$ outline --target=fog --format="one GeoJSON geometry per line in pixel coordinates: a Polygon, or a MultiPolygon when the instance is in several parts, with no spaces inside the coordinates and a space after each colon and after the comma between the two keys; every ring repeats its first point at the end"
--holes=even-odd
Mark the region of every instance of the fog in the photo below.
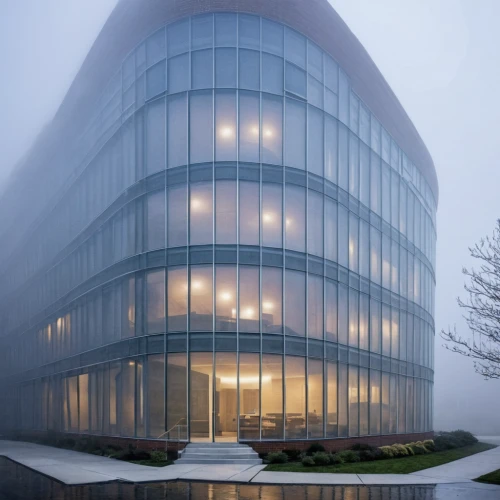
{"type": "MultiPolygon", "coordinates": [[[[466,328],[456,301],[463,288],[462,267],[471,265],[468,248],[485,235],[490,234],[500,213],[497,133],[500,114],[500,100],[497,95],[500,84],[500,66],[498,62],[500,3],[496,0],[467,1],[449,0],[331,0],[332,4],[367,49],[412,119],[433,156],[440,184],[438,219],[436,331],[454,325],[464,334],[466,328]]],[[[91,45],[117,0],[24,0],[3,2],[0,20],[0,92],[2,96],[3,112],[0,116],[0,154],[0,190],[13,166],[21,158],[40,130],[51,119],[91,45]]],[[[500,434],[500,381],[485,381],[475,373],[469,360],[448,352],[442,346],[444,342],[437,333],[435,364],[435,429],[464,428],[482,434],[500,434]]]]}

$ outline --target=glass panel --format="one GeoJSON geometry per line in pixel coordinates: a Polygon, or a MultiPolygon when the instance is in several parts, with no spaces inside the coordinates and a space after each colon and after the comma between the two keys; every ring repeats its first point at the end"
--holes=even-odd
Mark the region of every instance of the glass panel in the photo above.
{"type": "Polygon", "coordinates": [[[187,143],[188,131],[187,122],[187,103],[186,94],[180,94],[175,96],[170,96],[168,104],[168,168],[174,167],[187,164],[187,154],[188,150],[187,143]]]}
{"type": "Polygon", "coordinates": [[[262,143],[262,162],[265,163],[281,165],[283,156],[282,147],[282,134],[283,126],[282,122],[283,106],[283,102],[282,98],[275,97],[267,95],[262,95],[262,133],[261,137],[262,143]]]}
{"type": "Polygon", "coordinates": [[[382,417],[381,434],[388,434],[389,432],[389,373],[382,373],[382,417]]]}
{"type": "Polygon", "coordinates": [[[191,441],[212,441],[213,391],[213,353],[190,353],[190,437],[191,441]]]}
{"type": "Polygon", "coordinates": [[[338,147],[338,128],[337,121],[327,116],[325,118],[325,156],[324,160],[325,164],[324,168],[325,170],[325,178],[336,184],[337,184],[338,147]]]}
{"type": "Polygon", "coordinates": [[[207,15],[203,15],[192,17],[191,22],[191,39],[192,51],[201,48],[213,47],[213,17],[212,13],[207,15]]]}
{"type": "MultiPolygon", "coordinates": [[[[184,440],[188,438],[187,427],[187,357],[184,353],[177,354],[167,354],[167,417],[167,430],[163,438],[173,440],[184,440]]],[[[197,378],[195,375],[195,387],[197,378]]],[[[195,389],[196,395],[200,395],[195,389]]],[[[194,380],[192,376],[191,383],[194,380]]]]}
{"type": "Polygon", "coordinates": [[[306,391],[305,368],[305,358],[292,356],[286,356],[286,367],[285,371],[286,377],[285,387],[286,393],[286,423],[285,427],[286,435],[286,439],[306,438],[306,391]]]}
{"type": "Polygon", "coordinates": [[[163,434],[165,431],[165,418],[164,414],[165,400],[165,356],[162,354],[148,356],[147,373],[147,402],[148,408],[146,413],[148,417],[147,434],[148,437],[157,438],[164,437],[163,434]]]}
{"type": "Polygon", "coordinates": [[[309,359],[308,362],[308,438],[323,437],[323,360],[317,360],[309,359]]]}
{"type": "Polygon", "coordinates": [[[285,162],[286,166],[292,167],[305,170],[306,154],[306,105],[293,99],[286,99],[285,128],[285,162]]]}
{"type": "Polygon", "coordinates": [[[260,18],[256,16],[245,15],[240,13],[238,17],[239,23],[238,31],[239,41],[239,47],[245,47],[259,49],[260,47],[260,18]]]}
{"type": "Polygon", "coordinates": [[[147,65],[150,66],[155,63],[166,57],[166,45],[165,30],[166,29],[162,28],[157,31],[146,40],[147,61],[147,65]]]}
{"type": "Polygon", "coordinates": [[[391,358],[399,358],[399,310],[395,308],[392,308],[392,313],[391,318],[392,316],[391,327],[391,358]]]}
{"type": "Polygon", "coordinates": [[[305,336],[306,321],[305,314],[305,288],[306,284],[305,273],[286,269],[285,274],[285,332],[289,335],[305,336]]]}
{"type": "Polygon", "coordinates": [[[284,62],[282,58],[271,55],[270,54],[262,53],[262,91],[276,94],[283,95],[283,82],[284,62]]]}
{"type": "Polygon", "coordinates": [[[282,268],[262,267],[262,329],[263,333],[282,333],[282,268]]]}
{"type": "Polygon", "coordinates": [[[354,366],[349,366],[349,436],[355,436],[359,435],[359,398],[358,375],[358,367],[354,366]]]}
{"type": "Polygon", "coordinates": [[[285,42],[286,58],[296,64],[304,68],[306,67],[306,40],[304,36],[297,32],[291,29],[286,27],[285,30],[285,42]]]}
{"type": "Polygon", "coordinates": [[[260,54],[258,51],[241,49],[239,51],[239,88],[243,89],[258,90],[260,89],[260,54]]]}
{"type": "Polygon", "coordinates": [[[240,193],[239,230],[240,244],[245,245],[259,245],[259,224],[260,220],[259,207],[259,190],[260,188],[259,183],[242,181],[240,184],[240,193]]]}
{"type": "Polygon", "coordinates": [[[359,218],[353,214],[349,212],[349,269],[354,272],[358,273],[359,267],[358,261],[359,257],[359,218]]]}
{"type": "Polygon", "coordinates": [[[382,303],[382,354],[386,356],[390,356],[391,342],[391,328],[390,307],[382,303]]]}
{"type": "Polygon", "coordinates": [[[239,161],[259,163],[259,159],[260,143],[259,145],[260,127],[259,110],[260,104],[258,94],[250,92],[239,92],[239,161]]]}
{"type": "Polygon", "coordinates": [[[168,272],[168,332],[179,331],[187,331],[187,268],[183,266],[181,267],[169,267],[168,272]]]}
{"type": "Polygon", "coordinates": [[[322,257],[323,255],[323,202],[324,196],[309,189],[308,204],[308,253],[322,257]]]}
{"type": "Polygon", "coordinates": [[[338,205],[338,217],[339,215],[338,224],[338,260],[339,264],[347,268],[349,264],[349,260],[348,221],[348,210],[341,205],[338,205]]]}
{"type": "Polygon", "coordinates": [[[215,14],[215,42],[217,46],[224,45],[233,46],[237,46],[237,15],[235,14],[223,13],[219,14],[215,14]]]}
{"type": "Polygon", "coordinates": [[[160,99],[149,105],[147,109],[146,128],[146,157],[147,173],[149,174],[165,169],[165,151],[166,131],[165,108],[165,99],[160,99]]]}
{"type": "Polygon", "coordinates": [[[146,99],[150,99],[157,96],[165,91],[167,87],[166,76],[166,72],[165,61],[162,61],[148,69],[146,73],[146,99]]]}
{"type": "Polygon", "coordinates": [[[119,397],[120,401],[119,405],[120,411],[120,434],[124,436],[134,436],[135,434],[134,428],[135,424],[134,413],[135,415],[135,367],[136,363],[133,361],[122,361],[121,382],[121,393],[119,393],[119,397]]]}
{"type": "Polygon", "coordinates": [[[213,162],[213,102],[212,91],[207,92],[196,92],[191,94],[190,99],[190,164],[196,163],[213,162]]]}
{"type": "Polygon", "coordinates": [[[147,198],[147,249],[151,250],[165,247],[165,226],[166,208],[165,191],[163,190],[153,194],[149,194],[147,198]]]}
{"type": "Polygon", "coordinates": [[[360,349],[369,350],[369,331],[368,327],[369,323],[369,296],[365,294],[361,293],[359,303],[359,345],[360,349]]]}
{"type": "Polygon", "coordinates": [[[285,89],[301,97],[306,98],[307,84],[307,76],[306,72],[294,65],[287,62],[285,68],[286,72],[285,77],[285,89]]]}
{"type": "Polygon", "coordinates": [[[323,339],[323,278],[321,277],[310,274],[308,277],[308,337],[312,338],[323,339]]]}
{"type": "Polygon", "coordinates": [[[236,222],[236,181],[216,181],[216,244],[236,244],[237,240],[236,231],[237,231],[236,222]]]}
{"type": "Polygon", "coordinates": [[[260,376],[260,356],[256,353],[240,353],[239,360],[239,438],[245,440],[260,440],[260,392],[259,388],[260,376]]]}
{"type": "Polygon", "coordinates": [[[89,431],[89,374],[83,374],[78,376],[79,392],[79,433],[85,433],[89,431]]]}
{"type": "Polygon", "coordinates": [[[370,275],[370,268],[369,270],[370,262],[369,239],[369,230],[370,226],[366,221],[360,220],[359,247],[359,271],[360,275],[368,279],[369,279],[370,275]]]}
{"type": "Polygon", "coordinates": [[[327,419],[326,424],[326,437],[336,437],[338,433],[337,390],[337,364],[333,362],[327,361],[327,378],[326,382],[327,386],[326,412],[327,419]]]}
{"type": "Polygon", "coordinates": [[[118,436],[119,432],[120,398],[121,388],[121,362],[110,364],[109,377],[109,429],[107,433],[118,436]]]}
{"type": "Polygon", "coordinates": [[[305,252],[305,232],[306,228],[305,211],[306,194],[304,188],[294,185],[288,184],[285,186],[286,204],[286,240],[286,248],[300,252],[305,252]]]}
{"type": "Polygon", "coordinates": [[[381,303],[371,298],[370,317],[370,349],[372,352],[381,353],[381,303]]]}
{"type": "Polygon", "coordinates": [[[337,342],[338,338],[337,331],[337,320],[338,322],[337,313],[337,283],[326,279],[326,297],[325,301],[326,307],[326,316],[325,321],[326,335],[326,339],[333,342],[337,342]]]}
{"type": "Polygon", "coordinates": [[[359,291],[349,288],[349,346],[355,347],[359,347],[359,318],[358,314],[359,304],[359,291]]]}
{"type": "Polygon", "coordinates": [[[262,354],[262,382],[261,386],[262,394],[262,439],[283,439],[284,435],[283,418],[283,357],[279,355],[266,354],[262,354]]]}
{"type": "Polygon", "coordinates": [[[338,284],[338,339],[339,343],[346,345],[348,344],[348,287],[342,284],[338,284]]]}
{"type": "Polygon", "coordinates": [[[337,261],[337,203],[326,197],[325,202],[325,258],[335,262],[337,261]]]}
{"type": "Polygon", "coordinates": [[[122,338],[134,337],[135,333],[135,277],[125,279],[121,284],[122,306],[121,310],[122,312],[122,317],[121,326],[122,330],[121,334],[122,338]]]}
{"type": "Polygon", "coordinates": [[[371,266],[370,271],[370,280],[380,285],[381,283],[381,233],[373,227],[370,227],[370,262],[371,266]]]}
{"type": "Polygon", "coordinates": [[[168,202],[168,209],[167,213],[168,219],[168,232],[167,239],[169,248],[187,245],[187,185],[179,185],[168,188],[168,194],[167,198],[168,202]]]}
{"type": "Polygon", "coordinates": [[[212,183],[200,183],[191,185],[190,204],[190,245],[200,245],[211,244],[213,240],[213,215],[212,192],[212,183]]]}
{"type": "Polygon", "coordinates": [[[236,271],[236,266],[222,265],[216,265],[216,331],[225,331],[236,332],[236,312],[237,308],[236,287],[237,280],[236,271]]]}
{"type": "Polygon", "coordinates": [[[218,91],[216,95],[216,152],[215,157],[216,161],[227,161],[232,160],[237,161],[236,150],[236,94],[230,91],[228,92],[218,91]]]}
{"type": "Polygon", "coordinates": [[[359,368],[359,435],[363,436],[369,434],[369,404],[368,400],[369,392],[369,384],[368,369],[364,368],[359,368]]]}
{"type": "Polygon", "coordinates": [[[189,54],[183,54],[168,60],[168,92],[171,94],[191,89],[190,88],[189,81],[189,54]]]}
{"type": "Polygon", "coordinates": [[[382,234],[382,286],[385,288],[390,289],[391,279],[391,240],[386,234],[382,234]]]}
{"type": "Polygon", "coordinates": [[[324,151],[323,113],[312,106],[308,106],[308,113],[308,171],[323,177],[323,167],[324,161],[323,157],[324,151]]]}
{"type": "Polygon", "coordinates": [[[390,398],[389,421],[389,433],[396,433],[397,431],[398,402],[397,395],[397,375],[391,374],[390,377],[390,398]]]}
{"type": "Polygon", "coordinates": [[[189,29],[190,19],[184,19],[186,20],[179,21],[167,27],[167,45],[168,57],[171,57],[177,54],[180,54],[189,50],[189,29]]]}
{"type": "Polygon", "coordinates": [[[232,353],[216,352],[216,358],[215,375],[216,379],[215,392],[215,441],[221,441],[226,442],[237,441],[237,410],[238,404],[237,381],[237,353],[232,353]]]}
{"type": "Polygon", "coordinates": [[[348,433],[348,366],[343,364],[339,364],[338,369],[338,381],[339,379],[338,388],[338,437],[346,437],[348,433]]]}
{"type": "Polygon", "coordinates": [[[190,293],[190,304],[191,308],[190,315],[190,330],[212,331],[213,308],[212,275],[213,272],[211,264],[207,266],[191,266],[190,293]]]}
{"type": "Polygon", "coordinates": [[[192,68],[191,76],[193,89],[205,89],[214,87],[213,76],[213,49],[196,51],[191,54],[192,68]]]}
{"type": "Polygon", "coordinates": [[[165,332],[165,270],[151,272],[146,275],[147,301],[147,330],[148,334],[163,333],[165,332]]]}
{"type": "Polygon", "coordinates": [[[279,55],[283,55],[283,26],[274,22],[270,21],[266,19],[262,19],[262,50],[273,53],[279,55]]]}
{"type": "Polygon", "coordinates": [[[262,188],[262,245],[266,247],[282,247],[283,243],[282,224],[282,185],[278,184],[273,184],[263,183],[262,188]]]}
{"type": "Polygon", "coordinates": [[[259,267],[239,266],[239,332],[259,332],[259,320],[260,316],[259,303],[259,267]]]}
{"type": "Polygon", "coordinates": [[[354,197],[359,199],[359,185],[360,181],[359,166],[359,140],[351,132],[349,135],[349,193],[354,197]]]}
{"type": "Polygon", "coordinates": [[[221,88],[235,88],[237,81],[237,53],[235,48],[218,48],[215,52],[215,69],[216,67],[215,79],[216,87],[221,88]]]}
{"type": "Polygon", "coordinates": [[[381,410],[380,404],[381,398],[381,372],[374,370],[370,370],[370,434],[380,434],[380,428],[381,410]]]}

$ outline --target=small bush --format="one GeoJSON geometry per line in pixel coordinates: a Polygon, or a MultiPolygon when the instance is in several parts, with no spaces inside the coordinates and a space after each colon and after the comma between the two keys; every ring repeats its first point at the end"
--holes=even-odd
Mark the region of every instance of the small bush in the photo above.
{"type": "Polygon", "coordinates": [[[471,433],[467,431],[461,430],[455,430],[450,433],[460,444],[460,446],[466,446],[474,444],[478,442],[477,438],[471,433]]]}
{"type": "Polygon", "coordinates": [[[407,444],[405,445],[404,445],[408,452],[409,457],[410,456],[414,456],[415,454],[415,453],[411,447],[407,444]]]}
{"type": "Polygon", "coordinates": [[[424,445],[429,451],[434,452],[435,450],[435,445],[433,440],[424,440],[423,443],[424,445]]]}
{"type": "Polygon", "coordinates": [[[358,452],[365,451],[373,451],[377,449],[377,448],[372,446],[368,444],[360,443],[355,443],[351,448],[352,451],[360,451],[358,452]]]}
{"type": "Polygon", "coordinates": [[[422,455],[430,453],[428,449],[426,448],[422,442],[414,442],[416,443],[411,443],[408,445],[413,451],[415,455],[422,455]]]}
{"type": "Polygon", "coordinates": [[[306,457],[302,458],[302,465],[306,467],[314,466],[315,464],[313,457],[309,456],[304,456],[306,457]]]}
{"type": "Polygon", "coordinates": [[[359,451],[360,458],[361,459],[359,460],[364,462],[369,461],[380,460],[384,458],[382,451],[378,448],[374,448],[373,450],[363,450],[359,451]]]}
{"type": "Polygon", "coordinates": [[[340,453],[329,454],[330,465],[339,465],[344,463],[344,462],[343,458],[338,454],[340,453]]]}
{"type": "Polygon", "coordinates": [[[393,450],[391,446],[382,446],[378,448],[381,451],[383,460],[384,459],[389,459],[394,457],[393,450]]]}
{"type": "Polygon", "coordinates": [[[282,451],[287,455],[288,459],[288,461],[295,461],[300,460],[300,456],[302,452],[299,450],[286,449],[282,451]]]}
{"type": "Polygon", "coordinates": [[[326,451],[324,447],[324,446],[319,443],[312,443],[307,450],[307,454],[311,456],[315,453],[318,452],[324,452],[326,451]]]}
{"type": "Polygon", "coordinates": [[[401,457],[405,457],[409,455],[407,447],[401,444],[393,444],[391,447],[393,452],[393,456],[396,458],[401,457]]]}
{"type": "Polygon", "coordinates": [[[268,460],[270,464],[282,464],[287,462],[288,461],[288,457],[286,453],[282,452],[272,452],[267,455],[267,460],[268,460]]]}
{"type": "Polygon", "coordinates": [[[165,452],[161,451],[157,450],[159,451],[154,451],[150,452],[150,458],[152,462],[159,463],[166,461],[166,456],[165,452]]]}
{"type": "Polygon", "coordinates": [[[320,466],[327,465],[330,463],[330,458],[328,454],[324,452],[320,451],[313,453],[312,457],[315,464],[316,465],[320,466]]]}
{"type": "Polygon", "coordinates": [[[360,457],[359,453],[351,450],[346,450],[338,453],[339,457],[340,456],[344,463],[353,463],[358,462],[360,461],[360,457]]]}

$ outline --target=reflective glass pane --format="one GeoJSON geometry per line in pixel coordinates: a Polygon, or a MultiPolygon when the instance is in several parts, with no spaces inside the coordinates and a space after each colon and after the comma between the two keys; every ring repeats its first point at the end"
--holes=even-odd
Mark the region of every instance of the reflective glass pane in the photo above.
{"type": "Polygon", "coordinates": [[[303,70],[292,64],[286,62],[285,71],[286,69],[285,80],[285,89],[301,97],[306,98],[307,90],[307,74],[303,70]]]}
{"type": "Polygon", "coordinates": [[[192,52],[191,56],[192,64],[192,72],[191,76],[193,89],[202,89],[211,88],[214,86],[213,81],[213,52],[212,48],[207,50],[203,50],[192,52]]]}
{"type": "Polygon", "coordinates": [[[190,202],[190,245],[200,245],[211,244],[213,240],[213,222],[212,187],[212,183],[200,183],[191,185],[190,202]]]}
{"type": "Polygon", "coordinates": [[[305,169],[306,153],[306,108],[305,104],[292,99],[286,99],[285,128],[285,164],[290,167],[305,169]]]}
{"type": "Polygon", "coordinates": [[[215,16],[215,42],[217,46],[237,46],[237,14],[221,13],[217,13],[215,16]]]}
{"type": "Polygon", "coordinates": [[[323,360],[308,359],[308,378],[307,382],[308,386],[308,438],[323,437],[323,360]]]}
{"type": "Polygon", "coordinates": [[[259,325],[260,316],[259,303],[259,268],[255,266],[239,266],[239,332],[257,332],[260,330],[259,325]]]}
{"type": "Polygon", "coordinates": [[[151,250],[165,247],[165,226],[166,210],[165,206],[166,202],[165,197],[165,193],[163,190],[147,196],[147,249],[151,250]]]}
{"type": "Polygon", "coordinates": [[[236,285],[237,279],[236,270],[236,266],[224,265],[216,265],[216,331],[229,331],[234,332],[237,330],[236,325],[236,314],[237,308],[236,285]]]}
{"type": "Polygon", "coordinates": [[[211,265],[206,266],[191,266],[190,287],[190,329],[196,331],[196,330],[205,331],[212,331],[213,306],[212,277],[213,270],[211,265]]]}
{"type": "Polygon", "coordinates": [[[167,194],[168,208],[167,212],[168,218],[168,232],[167,239],[169,248],[187,245],[187,185],[179,185],[168,188],[167,194]]]}
{"type": "Polygon", "coordinates": [[[237,244],[236,229],[236,181],[216,181],[216,244],[237,244]]]}
{"type": "Polygon", "coordinates": [[[308,199],[308,253],[322,257],[323,255],[323,203],[324,197],[315,191],[309,190],[308,199]]]}
{"type": "Polygon", "coordinates": [[[285,192],[286,200],[285,204],[286,208],[285,225],[285,236],[286,248],[300,252],[305,252],[305,231],[306,227],[305,212],[305,206],[306,198],[305,189],[288,183],[285,187],[285,192]]]}
{"type": "Polygon", "coordinates": [[[168,90],[170,94],[179,92],[189,90],[189,54],[183,54],[168,60],[168,90]]]}
{"type": "Polygon", "coordinates": [[[165,108],[165,99],[160,99],[150,104],[147,109],[146,128],[146,157],[147,173],[149,174],[165,169],[165,153],[166,131],[165,108]]]}
{"type": "Polygon", "coordinates": [[[215,399],[214,403],[215,407],[215,441],[237,441],[238,405],[237,380],[237,353],[217,352],[215,358],[215,399]]]}
{"type": "Polygon", "coordinates": [[[211,48],[213,44],[213,17],[212,13],[207,15],[196,16],[191,19],[191,35],[192,41],[191,40],[192,51],[201,48],[211,48]]]}
{"type": "Polygon", "coordinates": [[[262,131],[261,135],[262,145],[262,159],[263,163],[278,164],[282,164],[282,159],[283,155],[282,148],[282,142],[283,126],[282,122],[283,106],[282,99],[272,96],[262,95],[262,131]]]}
{"type": "Polygon", "coordinates": [[[324,317],[323,312],[323,278],[315,275],[310,274],[308,277],[308,337],[310,338],[323,339],[323,321],[324,317]]]}
{"type": "Polygon", "coordinates": [[[243,14],[239,14],[238,18],[239,22],[238,30],[239,44],[240,47],[244,47],[256,49],[260,49],[260,18],[256,16],[247,15],[243,14]]]}
{"type": "Polygon", "coordinates": [[[286,420],[285,431],[287,439],[302,438],[306,438],[306,391],[305,368],[305,358],[301,358],[292,356],[286,356],[286,365],[285,369],[286,379],[285,387],[286,393],[286,420]]]}
{"type": "Polygon", "coordinates": [[[187,269],[184,265],[180,267],[168,267],[167,285],[168,287],[167,296],[168,318],[168,331],[172,332],[177,331],[186,331],[187,327],[187,295],[188,291],[187,280],[187,269]]]}
{"type": "Polygon", "coordinates": [[[324,140],[323,117],[323,113],[319,110],[309,105],[308,110],[308,158],[307,167],[308,171],[320,176],[323,176],[323,169],[324,161],[323,157],[324,153],[324,140]]]}
{"type": "Polygon", "coordinates": [[[349,436],[357,436],[359,433],[359,406],[358,367],[354,366],[349,366],[349,436]]]}
{"type": "Polygon", "coordinates": [[[370,370],[370,434],[380,434],[381,414],[381,372],[374,370],[370,370]]]}
{"type": "Polygon", "coordinates": [[[212,91],[206,92],[193,92],[190,96],[190,163],[201,163],[213,161],[213,102],[212,91]]]}
{"type": "Polygon", "coordinates": [[[216,116],[216,152],[215,157],[216,161],[227,161],[232,160],[236,161],[236,142],[237,138],[236,131],[236,94],[232,92],[217,91],[216,96],[215,104],[216,116]]]}
{"type": "Polygon", "coordinates": [[[164,354],[158,354],[147,356],[147,378],[146,382],[147,394],[147,409],[146,414],[148,418],[147,429],[147,437],[158,438],[165,432],[165,418],[164,414],[165,398],[165,359],[164,354]]]}
{"type": "Polygon", "coordinates": [[[216,87],[221,88],[232,88],[236,87],[237,73],[237,60],[236,49],[230,48],[217,48],[215,55],[215,69],[216,67],[215,79],[216,87]]]}
{"type": "Polygon", "coordinates": [[[259,224],[260,220],[259,207],[259,191],[260,187],[258,183],[242,181],[240,185],[239,202],[240,200],[239,215],[239,228],[240,244],[245,245],[259,245],[259,224]]]}
{"type": "Polygon", "coordinates": [[[254,90],[259,90],[260,86],[260,52],[252,50],[240,49],[239,52],[239,88],[254,90]]]}
{"type": "Polygon", "coordinates": [[[213,408],[213,353],[199,353],[190,353],[190,394],[190,437],[191,441],[206,441],[211,442],[213,438],[213,417],[219,408],[213,408]]]}
{"type": "Polygon", "coordinates": [[[282,331],[282,268],[262,267],[262,331],[265,333],[281,333],[282,331]]]}
{"type": "Polygon", "coordinates": [[[306,40],[304,36],[297,32],[293,30],[286,27],[285,30],[285,55],[288,60],[294,63],[303,68],[307,67],[306,66],[306,40]]]}
{"type": "Polygon", "coordinates": [[[162,333],[165,332],[165,274],[164,270],[152,272],[147,274],[146,278],[147,300],[147,330],[148,334],[162,333]]]}
{"type": "Polygon", "coordinates": [[[174,167],[187,164],[187,122],[187,103],[186,94],[180,94],[169,98],[168,107],[168,168],[174,167]]]}
{"type": "Polygon", "coordinates": [[[187,357],[184,353],[177,354],[167,354],[167,409],[166,432],[163,438],[173,440],[184,440],[188,438],[187,432],[187,357]]]}
{"type": "Polygon", "coordinates": [[[179,21],[167,27],[167,49],[169,58],[178,54],[180,54],[189,51],[189,28],[190,20],[186,18],[185,20],[179,21]]]}
{"type": "Polygon", "coordinates": [[[245,440],[260,440],[260,384],[260,357],[258,353],[241,353],[239,357],[239,438],[245,440]]]}
{"type": "Polygon", "coordinates": [[[287,334],[292,335],[305,336],[306,321],[305,314],[305,297],[306,277],[305,273],[289,270],[285,270],[285,330],[287,334]]]}
{"type": "Polygon", "coordinates": [[[283,242],[282,227],[282,186],[278,184],[263,183],[262,188],[262,245],[266,247],[282,247],[283,242]]]}
{"type": "Polygon", "coordinates": [[[283,26],[274,22],[270,21],[266,19],[262,19],[262,50],[279,55],[283,55],[283,49],[284,39],[283,26]]]}
{"type": "Polygon", "coordinates": [[[260,101],[257,93],[243,91],[239,93],[239,161],[259,163],[260,140],[260,101]]]}
{"type": "Polygon", "coordinates": [[[359,291],[349,288],[349,345],[353,347],[359,347],[359,291]]]}
{"type": "Polygon", "coordinates": [[[283,439],[284,435],[283,414],[283,356],[270,354],[262,354],[262,383],[261,387],[262,393],[262,439],[283,439]]]}
{"type": "Polygon", "coordinates": [[[283,93],[283,79],[284,63],[283,59],[266,53],[262,53],[262,91],[282,95],[283,93]]]}
{"type": "Polygon", "coordinates": [[[325,320],[326,340],[333,342],[337,342],[338,338],[337,332],[338,328],[337,307],[338,309],[337,292],[337,283],[326,279],[325,294],[325,298],[326,316],[325,320]]]}

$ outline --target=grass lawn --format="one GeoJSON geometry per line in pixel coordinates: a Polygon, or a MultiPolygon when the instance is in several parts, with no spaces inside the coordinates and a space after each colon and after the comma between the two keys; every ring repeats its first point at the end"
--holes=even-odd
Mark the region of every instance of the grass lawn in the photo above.
{"type": "Polygon", "coordinates": [[[132,461],[127,461],[128,463],[132,463],[140,465],[155,467],[163,467],[174,464],[171,460],[159,462],[155,462],[151,460],[130,460],[132,461]]]}
{"type": "Polygon", "coordinates": [[[479,477],[480,478],[475,479],[475,481],[485,483],[500,485],[500,469],[493,472],[484,475],[479,477]]]}
{"type": "MultiPolygon", "coordinates": [[[[440,465],[497,447],[496,446],[485,443],[476,443],[476,444],[446,451],[432,453],[425,455],[419,455],[401,458],[336,465],[304,467],[300,462],[281,464],[270,464],[263,470],[268,471],[295,472],[354,473],[379,474],[405,474],[440,465]]],[[[497,471],[497,478],[500,478],[500,471],[497,471]]]]}

